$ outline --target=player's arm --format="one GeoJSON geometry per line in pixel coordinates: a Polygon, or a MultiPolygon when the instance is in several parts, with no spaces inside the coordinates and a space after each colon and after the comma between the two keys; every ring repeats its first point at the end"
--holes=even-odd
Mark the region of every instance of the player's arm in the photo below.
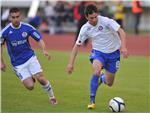
{"type": "Polygon", "coordinates": [[[32,38],[37,41],[40,47],[40,49],[41,49],[43,53],[48,59],[49,61],[51,58],[51,57],[47,51],[46,48],[45,44],[42,38],[42,35],[33,27],[28,27],[30,28],[30,32],[29,32],[32,38]]]}
{"type": "Polygon", "coordinates": [[[126,41],[126,35],[125,31],[121,28],[119,28],[118,33],[121,40],[121,46],[120,50],[124,58],[127,58],[128,56],[127,46],[126,41]]]}
{"type": "Polygon", "coordinates": [[[49,61],[51,58],[51,57],[46,49],[46,47],[44,42],[41,38],[38,42],[41,49],[43,53],[48,59],[49,61]]]}
{"type": "Polygon", "coordinates": [[[127,58],[128,57],[128,53],[126,45],[126,35],[125,31],[121,28],[120,27],[120,26],[117,22],[112,19],[108,19],[108,27],[109,27],[115,31],[118,32],[121,42],[121,46],[120,50],[123,55],[124,58],[127,58]]]}
{"type": "Polygon", "coordinates": [[[69,61],[67,68],[67,72],[70,74],[73,72],[75,60],[78,53],[78,52],[80,45],[75,44],[72,50],[69,61]]]}
{"type": "Polygon", "coordinates": [[[2,44],[1,46],[1,53],[0,57],[1,61],[0,67],[2,71],[5,71],[6,70],[6,66],[3,59],[2,55],[3,49],[2,48],[2,44]]]}
{"type": "Polygon", "coordinates": [[[5,65],[2,55],[3,57],[3,47],[5,40],[4,40],[2,32],[0,32],[0,43],[1,47],[0,52],[1,52],[0,59],[1,59],[0,66],[1,70],[4,71],[6,70],[6,65],[5,65]]]}
{"type": "Polygon", "coordinates": [[[87,32],[87,27],[82,27],[79,34],[78,38],[75,45],[74,46],[71,53],[69,61],[67,68],[67,72],[70,74],[73,72],[75,60],[78,53],[79,48],[84,42],[87,38],[88,37],[87,32]]]}

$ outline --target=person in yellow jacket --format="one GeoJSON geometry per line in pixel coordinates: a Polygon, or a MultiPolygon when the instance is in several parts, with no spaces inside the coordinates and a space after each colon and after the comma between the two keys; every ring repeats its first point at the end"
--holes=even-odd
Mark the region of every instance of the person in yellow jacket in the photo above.
{"type": "Polygon", "coordinates": [[[116,6],[115,9],[114,19],[116,20],[118,24],[120,24],[123,29],[123,23],[125,15],[124,9],[124,5],[122,1],[118,1],[116,6]]]}
{"type": "Polygon", "coordinates": [[[134,25],[135,30],[135,34],[139,34],[139,27],[141,15],[143,11],[143,9],[141,5],[139,0],[132,0],[132,11],[135,17],[135,27],[134,25]]]}

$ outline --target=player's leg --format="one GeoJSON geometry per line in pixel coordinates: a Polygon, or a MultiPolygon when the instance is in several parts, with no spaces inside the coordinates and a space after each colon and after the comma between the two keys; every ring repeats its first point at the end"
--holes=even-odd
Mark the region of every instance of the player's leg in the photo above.
{"type": "Polygon", "coordinates": [[[55,99],[54,93],[52,87],[50,83],[44,76],[42,72],[41,66],[38,61],[36,57],[35,55],[34,58],[33,56],[30,62],[29,69],[31,73],[37,81],[41,84],[43,89],[47,92],[49,97],[52,104],[57,104],[56,97],[55,99]]]}
{"type": "Polygon", "coordinates": [[[108,72],[110,71],[106,71],[105,75],[106,83],[104,84],[107,84],[110,88],[112,86],[114,82],[115,74],[113,73],[108,72]]]}
{"type": "Polygon", "coordinates": [[[93,59],[93,65],[92,63],[93,69],[93,73],[90,83],[90,98],[91,104],[88,105],[89,110],[90,109],[94,109],[95,107],[95,100],[96,94],[99,84],[99,78],[101,71],[103,65],[102,64],[99,60],[95,59],[94,61],[93,59]]]}
{"type": "Polygon", "coordinates": [[[98,86],[99,82],[99,78],[101,71],[103,65],[102,64],[99,60],[95,59],[97,60],[94,60],[92,65],[93,67],[93,73],[90,84],[90,95],[91,101],[95,103],[95,99],[96,93],[98,86]]]}
{"type": "Polygon", "coordinates": [[[27,88],[29,90],[33,90],[34,86],[34,80],[33,80],[30,72],[29,71],[27,66],[28,62],[27,60],[27,62],[21,65],[17,66],[14,67],[14,70],[17,76],[22,82],[26,89],[27,88]]]}
{"type": "Polygon", "coordinates": [[[111,87],[113,85],[115,74],[113,73],[108,72],[110,71],[106,71],[105,74],[103,73],[100,74],[100,77],[99,80],[100,78],[99,85],[102,83],[107,85],[111,87]]]}
{"type": "Polygon", "coordinates": [[[23,85],[29,90],[33,90],[34,88],[34,80],[31,78],[33,77],[30,77],[26,78],[26,79],[22,81],[23,85]]]}
{"type": "Polygon", "coordinates": [[[109,57],[106,59],[108,59],[106,64],[105,62],[105,67],[104,67],[106,71],[106,73],[101,75],[100,80],[105,84],[111,87],[113,84],[115,77],[115,75],[118,69],[119,69],[120,63],[120,53],[118,49],[117,51],[116,51],[109,55],[109,57]]]}
{"type": "Polygon", "coordinates": [[[54,95],[54,93],[52,87],[50,83],[44,76],[42,72],[38,73],[34,75],[37,80],[42,86],[43,89],[47,92],[49,97],[52,104],[55,105],[57,104],[57,101],[54,95]]]}

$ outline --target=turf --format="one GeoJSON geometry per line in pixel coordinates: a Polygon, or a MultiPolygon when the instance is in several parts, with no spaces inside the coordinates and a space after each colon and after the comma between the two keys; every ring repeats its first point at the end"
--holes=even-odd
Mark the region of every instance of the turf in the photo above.
{"type": "Polygon", "coordinates": [[[7,69],[6,72],[1,72],[1,113],[110,113],[110,110],[108,108],[108,103],[111,98],[118,96],[124,99],[126,106],[126,110],[122,113],[150,113],[149,109],[150,105],[149,104],[150,98],[149,89],[150,91],[149,84],[149,80],[150,72],[149,74],[150,57],[143,57],[131,56],[127,59],[122,59],[121,63],[121,67],[116,76],[115,84],[110,88],[104,85],[101,85],[97,93],[96,102],[96,110],[88,110],[87,105],[89,101],[89,84],[92,71],[90,63],[88,59],[90,54],[80,52],[77,58],[75,66],[75,72],[71,75],[66,74],[66,68],[68,61],[69,56],[70,52],[51,51],[52,58],[49,62],[37,49],[36,53],[44,70],[44,75],[45,73],[46,78],[50,80],[54,90],[59,103],[57,106],[51,106],[49,103],[47,94],[42,90],[40,85],[36,81],[35,90],[31,91],[26,90],[12,70],[6,50],[4,50],[4,55],[5,61],[7,65],[7,69]]]}

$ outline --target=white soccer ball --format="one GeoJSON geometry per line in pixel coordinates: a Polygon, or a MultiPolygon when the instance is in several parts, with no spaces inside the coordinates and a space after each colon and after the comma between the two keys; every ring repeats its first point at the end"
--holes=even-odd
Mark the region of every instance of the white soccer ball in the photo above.
{"type": "Polygon", "coordinates": [[[120,112],[124,110],[125,108],[125,104],[123,99],[119,97],[116,97],[112,98],[109,102],[109,109],[113,112],[120,112]]]}

